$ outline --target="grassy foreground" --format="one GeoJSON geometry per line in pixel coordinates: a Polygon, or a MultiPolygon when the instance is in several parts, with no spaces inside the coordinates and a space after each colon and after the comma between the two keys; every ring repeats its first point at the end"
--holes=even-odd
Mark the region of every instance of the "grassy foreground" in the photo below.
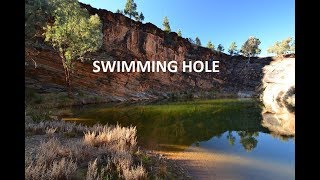
{"type": "Polygon", "coordinates": [[[35,180],[42,179],[84,179],[88,180],[117,179],[190,179],[186,171],[174,162],[154,153],[139,149],[136,138],[136,128],[132,127],[110,126],[97,124],[91,127],[85,126],[80,124],[65,122],[60,120],[56,120],[36,122],[32,121],[27,115],[25,123],[26,142],[25,159],[25,179],[31,179],[35,180]]]}

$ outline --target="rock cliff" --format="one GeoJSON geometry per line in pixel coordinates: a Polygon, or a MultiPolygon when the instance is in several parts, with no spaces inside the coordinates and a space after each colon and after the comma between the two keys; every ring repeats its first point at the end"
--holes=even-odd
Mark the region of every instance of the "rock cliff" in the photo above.
{"type": "MultiPolygon", "coordinates": [[[[74,89],[80,90],[100,95],[110,99],[109,101],[147,99],[165,97],[171,96],[173,94],[187,94],[197,96],[210,96],[218,93],[238,95],[244,97],[256,95],[257,90],[261,87],[261,80],[263,75],[262,68],[273,60],[272,58],[252,58],[250,63],[246,63],[245,57],[239,56],[231,56],[191,44],[187,39],[180,37],[174,32],[167,34],[153,24],[136,22],[121,14],[99,9],[95,9],[88,5],[82,4],[88,10],[90,14],[98,14],[103,22],[103,45],[99,51],[88,54],[82,59],[77,60],[75,64],[75,69],[72,75],[72,85],[74,89]],[[133,73],[93,73],[92,60],[104,60],[109,61],[118,60],[125,61],[139,60],[143,61],[148,60],[152,60],[167,61],[174,60],[178,62],[178,66],[181,66],[183,60],[220,61],[219,73],[185,73],[181,72],[173,73],[168,72],[164,73],[141,73],[137,72],[133,73]]],[[[26,83],[26,87],[36,88],[40,91],[59,91],[64,90],[64,76],[61,61],[57,53],[51,48],[43,43],[43,39],[39,38],[37,44],[30,40],[26,40],[25,69],[26,83]]]]}
{"type": "Polygon", "coordinates": [[[279,134],[286,135],[295,135],[295,58],[284,58],[286,59],[281,59],[271,62],[271,64],[264,67],[264,71],[263,84],[264,90],[261,96],[262,101],[265,106],[262,113],[263,120],[262,125],[279,134]]]}

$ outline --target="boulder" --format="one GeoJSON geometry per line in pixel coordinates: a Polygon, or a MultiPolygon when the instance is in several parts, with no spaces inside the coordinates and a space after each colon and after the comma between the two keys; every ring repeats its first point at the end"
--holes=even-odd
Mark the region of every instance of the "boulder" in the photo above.
{"type": "Polygon", "coordinates": [[[261,99],[264,105],[262,113],[263,120],[262,121],[262,125],[268,128],[273,131],[282,135],[295,135],[295,58],[286,58],[273,61],[268,65],[263,68],[264,75],[262,81],[264,90],[261,96],[261,99]]]}

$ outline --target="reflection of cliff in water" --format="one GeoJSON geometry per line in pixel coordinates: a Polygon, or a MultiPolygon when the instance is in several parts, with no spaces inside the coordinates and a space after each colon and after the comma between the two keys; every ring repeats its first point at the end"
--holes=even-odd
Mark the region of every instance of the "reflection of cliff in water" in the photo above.
{"type": "MultiPolygon", "coordinates": [[[[142,146],[150,148],[156,148],[160,145],[180,145],[179,147],[189,146],[198,142],[210,140],[213,137],[219,137],[226,132],[236,131],[240,138],[240,142],[247,151],[250,151],[257,146],[257,140],[258,132],[268,132],[267,129],[261,126],[261,108],[257,103],[251,100],[212,100],[208,101],[180,102],[167,104],[147,105],[141,105],[118,107],[97,108],[79,115],[84,118],[94,118],[102,123],[116,124],[118,122],[122,125],[127,126],[132,125],[137,126],[138,141],[142,146]]],[[[231,145],[235,140],[231,133],[225,141],[229,141],[231,145]]]]}
{"type": "Polygon", "coordinates": [[[281,59],[271,62],[271,64],[264,67],[264,76],[262,80],[264,88],[261,98],[265,107],[263,108],[262,115],[263,119],[262,124],[265,128],[266,127],[275,133],[282,135],[295,135],[295,58],[284,58],[286,59],[281,59]]]}

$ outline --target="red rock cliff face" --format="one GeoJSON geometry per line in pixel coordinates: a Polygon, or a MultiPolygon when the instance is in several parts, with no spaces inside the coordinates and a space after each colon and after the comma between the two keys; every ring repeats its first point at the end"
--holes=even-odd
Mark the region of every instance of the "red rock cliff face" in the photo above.
{"type": "MultiPolygon", "coordinates": [[[[75,65],[75,69],[72,75],[72,82],[73,88],[101,95],[114,100],[145,99],[162,97],[166,97],[171,93],[189,93],[198,94],[201,92],[219,92],[238,93],[239,91],[252,92],[259,86],[262,75],[262,67],[270,62],[271,59],[254,59],[250,64],[246,64],[243,57],[231,57],[225,54],[209,50],[209,49],[192,45],[185,39],[180,37],[174,32],[167,34],[153,24],[149,23],[144,24],[133,21],[123,15],[104,10],[99,10],[87,5],[81,4],[92,14],[98,14],[103,22],[103,45],[99,51],[94,53],[88,54],[82,62],[78,60],[75,65]],[[92,72],[93,68],[92,64],[93,60],[124,60],[128,61],[137,60],[143,61],[148,60],[167,61],[174,60],[178,62],[179,70],[181,69],[182,61],[194,61],[198,60],[205,61],[220,60],[219,73],[184,73],[180,71],[176,73],[141,73],[137,72],[131,73],[101,72],[97,73],[92,72]]],[[[30,44],[26,46],[26,86],[46,91],[60,90],[64,88],[64,77],[62,64],[58,54],[48,47],[36,48],[34,45],[30,44]],[[35,69],[34,62],[36,62],[37,66],[35,69]]]]}

